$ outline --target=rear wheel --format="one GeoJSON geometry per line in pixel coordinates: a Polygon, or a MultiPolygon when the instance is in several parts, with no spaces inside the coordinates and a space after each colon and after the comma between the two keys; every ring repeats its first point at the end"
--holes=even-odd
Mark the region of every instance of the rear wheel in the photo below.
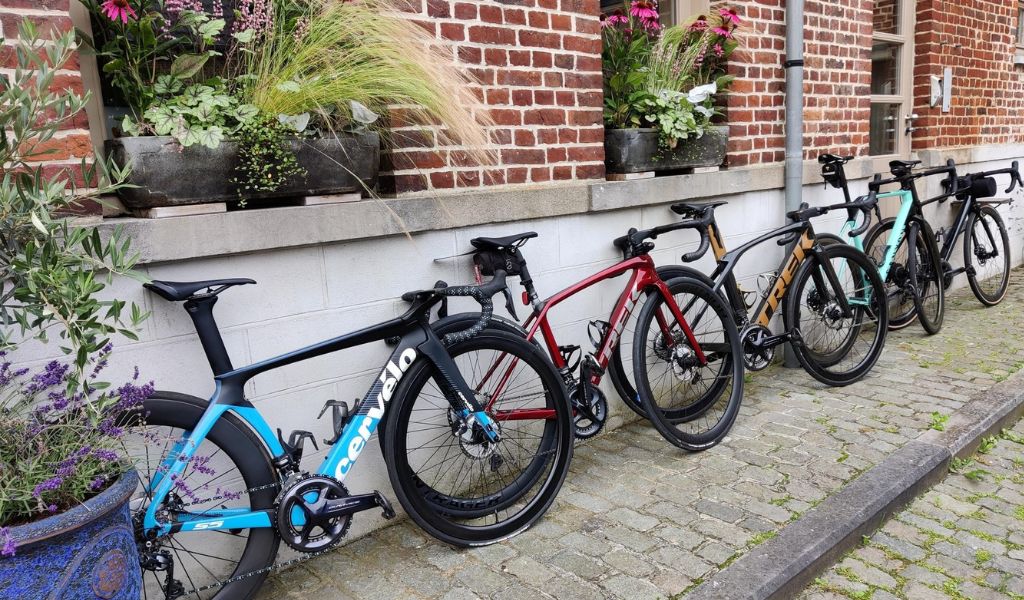
{"type": "Polygon", "coordinates": [[[799,343],[792,344],[795,355],[807,372],[819,381],[831,386],[847,385],[860,379],[874,366],[881,354],[887,331],[887,304],[883,301],[885,288],[873,263],[860,251],[850,245],[836,244],[822,249],[821,254],[831,265],[837,277],[840,289],[832,287],[818,256],[810,255],[800,267],[785,298],[784,317],[787,330],[799,332],[799,343]],[[851,310],[845,317],[837,294],[843,294],[851,310]]]}
{"type": "MultiPolygon", "coordinates": [[[[908,251],[906,236],[904,236],[894,255],[884,282],[888,299],[889,330],[898,330],[907,327],[917,319],[917,314],[912,293],[909,286],[908,251]]],[[[884,263],[890,235],[895,225],[895,218],[888,218],[882,220],[868,232],[865,238],[865,254],[881,269],[884,263]]]]}
{"type": "Polygon", "coordinates": [[[913,291],[914,305],[922,326],[928,334],[934,335],[941,329],[944,313],[944,272],[940,255],[934,236],[926,222],[914,218],[908,226],[908,247],[911,258],[909,265],[910,286],[913,291]]]}
{"type": "MultiPolygon", "coordinates": [[[[276,474],[261,440],[235,415],[226,412],[204,439],[161,509],[166,515],[195,516],[225,509],[271,510],[278,490],[276,474]]],[[[140,563],[164,553],[173,563],[174,578],[182,583],[184,593],[273,565],[280,540],[273,528],[256,528],[247,530],[227,531],[215,530],[180,532],[156,539],[148,550],[140,538],[140,563]]],[[[142,409],[125,415],[124,453],[131,458],[140,478],[140,485],[129,505],[134,519],[140,522],[150,503],[149,493],[175,443],[192,430],[209,404],[206,400],[182,394],[158,391],[145,401],[142,409]]],[[[261,573],[190,596],[204,599],[239,600],[252,598],[268,574],[261,573]]],[[[143,567],[143,598],[165,598],[163,587],[167,572],[143,567]]]]}
{"type": "Polygon", "coordinates": [[[706,285],[691,279],[677,278],[665,282],[682,314],[684,323],[677,321],[662,294],[651,294],[639,316],[633,354],[635,377],[640,397],[654,426],[672,444],[690,451],[705,450],[720,442],[732,427],[739,410],[743,387],[743,367],[741,346],[733,315],[723,300],[706,285]],[[695,348],[684,331],[687,326],[692,330],[695,348]],[[698,348],[705,358],[702,364],[698,348]]]}
{"type": "Polygon", "coordinates": [[[990,205],[982,205],[968,222],[967,235],[964,240],[964,261],[970,286],[977,299],[988,307],[997,304],[1004,298],[1007,289],[1011,261],[1007,231],[1001,217],[995,207],[990,205]]]}
{"type": "Polygon", "coordinates": [[[399,501],[417,524],[440,540],[458,546],[486,545],[505,539],[529,527],[547,510],[564,481],[570,463],[574,437],[570,403],[558,373],[538,348],[517,335],[488,329],[471,339],[451,345],[448,350],[465,380],[477,392],[476,399],[498,426],[500,441],[490,442],[485,433],[456,412],[448,398],[450,394],[430,360],[420,360],[413,364],[396,389],[384,446],[391,482],[399,501]],[[494,395],[501,381],[505,384],[499,396],[494,395]]]}

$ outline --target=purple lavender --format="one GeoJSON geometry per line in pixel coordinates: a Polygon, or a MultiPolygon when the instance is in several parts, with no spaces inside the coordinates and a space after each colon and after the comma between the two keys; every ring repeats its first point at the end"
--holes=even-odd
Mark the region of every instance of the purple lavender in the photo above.
{"type": "Polygon", "coordinates": [[[13,539],[10,535],[9,529],[5,527],[0,527],[0,557],[10,557],[15,555],[16,545],[13,539]]]}

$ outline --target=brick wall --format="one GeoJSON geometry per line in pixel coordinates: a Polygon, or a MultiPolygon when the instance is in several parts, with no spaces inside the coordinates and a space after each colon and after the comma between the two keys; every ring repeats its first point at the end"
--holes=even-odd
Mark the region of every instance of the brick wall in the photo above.
{"type": "Polygon", "coordinates": [[[453,58],[480,82],[475,90],[497,124],[489,131],[498,162],[482,167],[467,160],[458,148],[436,146],[437,136],[430,128],[408,127],[394,121],[397,150],[391,158],[393,169],[385,177],[385,184],[399,193],[506,184],[539,183],[563,180],[604,178],[600,57],[601,47],[598,0],[411,0],[411,11],[426,18],[421,23],[438,38],[450,44],[453,58]]]}
{"type": "MultiPolygon", "coordinates": [[[[53,31],[64,32],[73,29],[69,13],[69,2],[78,0],[0,0],[0,31],[5,39],[4,45],[0,48],[0,70],[11,72],[17,63],[13,48],[21,21],[27,17],[35,23],[41,36],[48,37],[53,31]]],[[[48,152],[39,156],[38,164],[42,165],[44,173],[48,177],[67,172],[76,183],[82,184],[81,159],[93,157],[93,149],[87,117],[84,110],[51,140],[40,146],[39,150],[48,152]]],[[[55,78],[54,88],[58,90],[69,89],[80,95],[84,93],[77,53],[55,78]]],[[[90,206],[90,212],[98,212],[98,206],[90,206]]]]}
{"type": "MultiPolygon", "coordinates": [[[[862,154],[867,151],[868,135],[870,68],[871,0],[822,0],[807,2],[805,6],[804,154],[807,159],[815,158],[821,150],[862,154]]],[[[741,49],[731,58],[730,73],[737,77],[727,101],[726,115],[731,129],[727,164],[733,167],[751,164],[779,162],[784,161],[785,76],[783,65],[785,58],[785,25],[784,0],[746,0],[738,2],[715,2],[715,6],[734,6],[743,20],[741,49]]]]}
{"type": "Polygon", "coordinates": [[[972,145],[1024,142],[1024,68],[1013,65],[1018,4],[1016,0],[962,0],[958,3],[939,0],[919,0],[916,33],[917,52],[914,73],[914,112],[921,116],[914,125],[923,128],[915,133],[913,144],[915,149],[972,145]],[[930,75],[942,76],[944,67],[953,68],[953,88],[950,113],[941,113],[941,106],[929,108],[930,75]]]}

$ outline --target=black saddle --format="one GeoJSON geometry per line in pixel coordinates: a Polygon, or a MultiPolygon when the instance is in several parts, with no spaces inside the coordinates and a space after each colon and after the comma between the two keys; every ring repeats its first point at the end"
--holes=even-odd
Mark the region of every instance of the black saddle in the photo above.
{"type": "Polygon", "coordinates": [[[534,238],[539,235],[535,232],[527,232],[523,233],[494,238],[488,237],[479,237],[470,240],[471,245],[477,249],[486,250],[499,250],[515,246],[528,239],[534,238]]]}
{"type": "Polygon", "coordinates": [[[144,284],[145,288],[149,289],[168,301],[181,301],[189,299],[197,292],[205,288],[212,290],[211,293],[216,294],[229,287],[237,285],[255,284],[255,280],[243,278],[232,278],[190,282],[175,282],[154,280],[144,284]]]}
{"type": "Polygon", "coordinates": [[[727,204],[727,201],[714,201],[716,202],[702,203],[693,203],[681,202],[670,205],[671,210],[676,213],[684,216],[698,214],[702,214],[708,207],[712,208],[727,204]]]}
{"type": "Polygon", "coordinates": [[[839,163],[844,164],[854,159],[856,156],[840,156],[827,153],[823,153],[818,156],[818,162],[821,164],[828,164],[839,163]]]}
{"type": "Polygon", "coordinates": [[[889,162],[890,172],[897,177],[901,177],[910,173],[913,167],[920,164],[921,160],[893,160],[889,162]]]}

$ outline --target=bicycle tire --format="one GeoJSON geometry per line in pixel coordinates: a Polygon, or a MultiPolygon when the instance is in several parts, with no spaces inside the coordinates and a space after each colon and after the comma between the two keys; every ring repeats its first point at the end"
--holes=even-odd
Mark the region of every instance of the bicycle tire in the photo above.
{"type": "MultiPolygon", "coordinates": [[[[219,565],[211,560],[210,541],[216,539],[217,532],[180,532],[167,537],[175,560],[175,575],[185,586],[194,588],[204,584],[199,582],[216,575],[219,581],[268,567],[274,563],[280,540],[275,529],[271,528],[250,529],[236,567],[224,575],[211,572],[219,565]],[[192,553],[186,547],[192,539],[201,543],[204,538],[207,542],[199,554],[191,554],[194,562],[204,565],[190,572],[180,563],[180,552],[192,553]]],[[[215,456],[202,454],[206,440],[236,466],[244,484],[243,490],[274,484],[278,479],[264,444],[243,421],[233,414],[227,412],[213,427],[197,451],[197,456],[215,456]]],[[[126,438],[131,440],[131,430],[142,425],[148,428],[159,427],[191,431],[209,405],[209,401],[192,396],[173,392],[157,391],[143,403],[141,409],[125,414],[121,421],[127,432],[126,438]]],[[[267,576],[267,572],[247,577],[226,585],[199,597],[219,600],[244,600],[254,597],[267,576]]],[[[272,487],[248,493],[249,507],[256,511],[273,507],[280,486],[272,487]]],[[[135,465],[141,479],[133,507],[140,497],[144,502],[132,514],[136,514],[145,509],[145,486],[149,484],[152,472],[138,460],[135,465]]],[[[159,585],[164,572],[144,571],[144,585],[159,585]],[[153,574],[155,581],[147,581],[146,574],[153,574]]],[[[208,476],[217,479],[218,489],[228,484],[222,478],[227,473],[223,470],[208,476]]],[[[151,447],[151,434],[141,439],[147,450],[151,447]]],[[[228,503],[244,506],[246,500],[239,499],[228,503]]],[[[190,473],[187,469],[180,480],[187,481],[190,473]]],[[[195,485],[189,485],[194,494],[197,490],[195,485]]],[[[216,491],[206,490],[212,498],[216,491]]],[[[212,557],[226,562],[225,557],[212,557]]],[[[153,464],[160,464],[162,456],[153,464]]]]}
{"type": "Polygon", "coordinates": [[[784,299],[784,323],[787,331],[799,331],[800,342],[792,344],[794,353],[802,366],[814,379],[831,386],[846,386],[864,377],[880,357],[886,339],[888,304],[878,300],[885,297],[885,288],[874,264],[866,255],[852,246],[844,244],[833,244],[822,249],[822,255],[831,261],[836,258],[847,261],[846,272],[854,283],[853,292],[859,302],[854,304],[854,316],[850,318],[850,330],[835,347],[827,351],[820,351],[817,342],[823,337],[806,330],[801,318],[804,313],[815,316],[823,327],[819,331],[838,331],[837,323],[845,322],[845,318],[835,316],[838,309],[826,294],[823,300],[818,290],[806,288],[809,282],[813,283],[813,270],[821,268],[816,256],[810,255],[799,268],[784,299]],[[854,364],[840,371],[840,365],[853,351],[857,341],[866,332],[871,338],[867,347],[854,364]],[[873,333],[864,325],[870,322],[864,318],[873,316],[875,325],[873,333]],[[843,348],[846,354],[838,359],[835,355],[836,348],[843,348]],[[807,311],[803,311],[805,292],[808,299],[807,311]]]}
{"type": "MultiPolygon", "coordinates": [[[[623,349],[626,348],[625,355],[632,361],[632,350],[637,320],[631,319],[634,323],[631,329],[628,322],[624,329],[621,341],[615,347],[609,360],[608,373],[614,388],[627,407],[638,415],[646,419],[648,415],[640,400],[632,377],[633,371],[632,364],[626,366],[623,359],[623,349]]],[[[660,278],[664,281],[679,277],[688,277],[700,281],[713,288],[714,282],[705,274],[691,267],[680,265],[665,265],[656,268],[660,278]]],[[[648,300],[655,291],[648,290],[644,300],[648,300]]],[[[642,311],[642,305],[633,311],[636,316],[642,311]]]]}
{"type": "MultiPolygon", "coordinates": [[[[966,230],[968,234],[963,244],[964,256],[964,264],[967,269],[968,282],[976,298],[985,306],[993,306],[1002,301],[1007,291],[1011,261],[1008,233],[1001,217],[995,207],[982,204],[969,219],[966,230]],[[993,232],[991,224],[985,225],[989,219],[998,230],[998,240],[1002,245],[1001,252],[995,256],[983,258],[978,256],[979,245],[996,242],[996,239],[988,239],[993,232]],[[987,277],[979,277],[979,266],[984,266],[986,260],[995,259],[996,266],[1000,268],[998,286],[991,292],[983,288],[983,283],[994,278],[996,273],[991,271],[987,277]],[[979,232],[975,229],[978,222],[983,225],[984,238],[979,239],[979,232]]],[[[993,248],[998,253],[999,249],[993,248]]]]}
{"type": "MultiPolygon", "coordinates": [[[[385,434],[385,457],[391,482],[397,497],[406,511],[420,527],[441,541],[459,547],[483,546],[506,539],[528,528],[547,511],[565,479],[571,460],[574,439],[572,411],[561,377],[541,350],[518,335],[486,329],[475,337],[450,345],[449,352],[458,363],[460,357],[476,349],[513,356],[537,375],[543,392],[543,408],[554,411],[554,419],[533,419],[533,423],[543,422],[541,435],[531,434],[537,440],[538,454],[532,457],[527,468],[513,478],[504,478],[499,475],[501,488],[478,497],[459,497],[463,489],[477,494],[481,488],[476,483],[463,487],[460,474],[455,474],[451,489],[444,493],[438,491],[444,481],[426,482],[423,477],[430,466],[424,463],[419,472],[410,460],[409,445],[410,435],[423,437],[425,429],[418,429],[422,425],[430,425],[443,433],[438,437],[456,440],[445,452],[456,450],[469,459],[482,465],[484,460],[495,473],[510,462],[499,447],[484,456],[489,448],[484,444],[465,440],[447,419],[449,407],[441,392],[440,402],[431,406],[437,413],[436,422],[414,421],[409,429],[413,410],[432,410],[422,392],[435,375],[433,363],[423,360],[414,363],[398,386],[390,411],[394,411],[385,434]],[[523,504],[521,509],[502,520],[497,513],[508,509],[513,505],[523,504]],[[481,512],[494,519],[494,523],[473,524],[461,522],[481,520],[481,512]],[[497,468],[491,456],[503,456],[497,468]],[[534,488],[537,492],[523,502],[519,502],[534,488]],[[534,468],[539,459],[545,468],[539,471],[534,468]]],[[[509,424],[519,421],[507,421],[501,427],[502,439],[495,447],[512,438],[509,424]]],[[[466,377],[472,388],[478,389],[474,378],[466,377]]],[[[440,464],[448,462],[447,453],[440,464]]],[[[516,374],[509,382],[520,378],[516,374]]],[[[463,366],[459,370],[466,376],[463,366]]]]}
{"type": "Polygon", "coordinates": [[[661,435],[673,445],[689,451],[703,451],[719,443],[728,433],[735,421],[743,395],[743,370],[742,349],[734,316],[722,298],[714,293],[712,289],[699,281],[685,278],[676,278],[665,282],[673,296],[689,295],[694,301],[678,302],[685,318],[693,328],[693,334],[708,359],[707,366],[693,368],[698,364],[681,331],[673,331],[673,348],[664,347],[664,331],[652,336],[652,327],[659,312],[669,324],[677,321],[666,311],[664,298],[659,294],[652,295],[645,304],[638,319],[637,342],[634,346],[634,375],[641,400],[652,423],[661,435]],[[670,383],[668,396],[661,394],[663,375],[652,383],[650,363],[652,354],[659,361],[669,364],[672,376],[684,383],[688,380],[695,384],[704,380],[704,368],[713,377],[712,384],[682,398],[674,392],[678,388],[670,383]],[[706,417],[714,408],[717,418],[705,430],[695,432],[694,423],[706,417]],[[676,356],[676,347],[684,352],[687,356],[676,356]],[[720,410],[716,408],[724,396],[726,400],[720,410]],[[684,424],[689,430],[680,429],[684,424]]]}
{"type": "MultiPolygon", "coordinates": [[[[906,248],[907,242],[904,236],[896,253],[885,282],[889,299],[889,330],[894,331],[904,329],[916,321],[918,317],[911,293],[907,290],[906,248]],[[902,250],[904,257],[901,263],[899,259],[902,250]]],[[[895,225],[895,218],[891,217],[882,220],[871,228],[865,236],[865,253],[879,266],[884,259],[881,252],[885,247],[890,231],[895,225]]]]}
{"type": "Polygon", "coordinates": [[[945,298],[944,271],[935,238],[927,222],[914,216],[910,222],[918,226],[918,235],[908,241],[908,254],[910,258],[908,268],[915,307],[920,324],[930,336],[938,333],[941,329],[944,316],[945,298]],[[929,291],[934,288],[935,292],[935,305],[933,314],[930,306],[926,306],[926,296],[930,296],[929,291]]]}

